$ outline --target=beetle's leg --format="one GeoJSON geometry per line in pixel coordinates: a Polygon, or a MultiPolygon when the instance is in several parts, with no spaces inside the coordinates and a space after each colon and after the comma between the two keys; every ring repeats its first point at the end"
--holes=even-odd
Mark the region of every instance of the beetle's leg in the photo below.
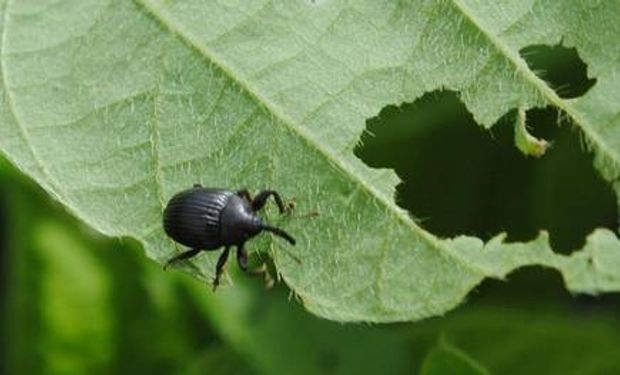
{"type": "Polygon", "coordinates": [[[249,190],[245,189],[241,189],[236,192],[236,196],[237,195],[245,199],[249,202],[252,202],[253,200],[253,199],[249,190]]]}
{"type": "Polygon", "coordinates": [[[223,268],[227,260],[229,253],[229,247],[226,247],[224,251],[220,256],[217,262],[216,269],[216,275],[213,282],[213,291],[215,291],[219,284],[219,280],[221,275],[223,271],[223,268]]]}
{"type": "MultiPolygon", "coordinates": [[[[249,273],[254,276],[262,277],[265,283],[265,287],[269,289],[274,285],[274,281],[271,275],[268,270],[267,266],[264,262],[260,267],[252,269],[249,273]]],[[[238,263],[240,267],[244,272],[248,272],[248,256],[245,249],[242,245],[237,248],[237,257],[238,263]]]]}
{"type": "Polygon", "coordinates": [[[279,209],[280,213],[286,212],[286,209],[280,196],[276,191],[272,190],[264,190],[258,193],[258,194],[251,202],[252,207],[254,211],[258,211],[262,209],[265,205],[269,196],[273,196],[279,209]]]}
{"type": "Polygon", "coordinates": [[[182,260],[190,258],[198,254],[201,250],[202,249],[191,249],[184,252],[178,254],[174,256],[166,262],[164,266],[164,270],[168,268],[172,264],[182,260]]]}
{"type": "Polygon", "coordinates": [[[199,183],[195,183],[194,185],[193,183],[193,188],[202,188],[203,186],[203,185],[199,183]]]}
{"type": "Polygon", "coordinates": [[[250,271],[251,274],[255,276],[262,276],[264,281],[265,287],[265,288],[269,289],[273,287],[274,283],[274,280],[269,271],[266,263],[263,262],[261,266],[250,271]]]}
{"type": "Polygon", "coordinates": [[[246,251],[243,247],[243,245],[242,245],[237,248],[237,259],[239,266],[240,267],[242,271],[247,272],[248,268],[248,256],[246,251]]]}

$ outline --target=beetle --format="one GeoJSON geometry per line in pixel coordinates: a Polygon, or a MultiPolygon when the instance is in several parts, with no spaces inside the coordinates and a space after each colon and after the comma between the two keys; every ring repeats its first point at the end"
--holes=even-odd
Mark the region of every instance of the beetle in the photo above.
{"type": "Polygon", "coordinates": [[[191,249],[180,253],[168,260],[164,268],[183,259],[188,259],[196,255],[201,251],[212,251],[225,247],[216,264],[216,275],[213,281],[213,291],[217,288],[225,264],[228,258],[231,247],[236,247],[236,255],[239,266],[245,273],[248,269],[248,256],[244,246],[246,242],[263,231],[268,231],[284,239],[292,245],[296,244],[295,239],[282,229],[267,224],[256,214],[266,205],[268,198],[273,197],[282,215],[287,211],[279,194],[273,190],[262,190],[253,199],[247,188],[235,191],[226,189],[204,187],[196,183],[193,188],[179,192],[170,199],[163,213],[163,226],[167,235],[177,242],[191,249]]]}

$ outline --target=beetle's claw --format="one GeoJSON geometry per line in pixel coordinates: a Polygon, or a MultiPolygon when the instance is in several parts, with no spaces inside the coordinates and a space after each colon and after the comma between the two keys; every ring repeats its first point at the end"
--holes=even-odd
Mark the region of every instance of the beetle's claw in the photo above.
{"type": "Polygon", "coordinates": [[[285,205],[285,209],[283,213],[284,214],[288,215],[292,213],[296,206],[296,202],[294,197],[287,201],[285,205]]]}

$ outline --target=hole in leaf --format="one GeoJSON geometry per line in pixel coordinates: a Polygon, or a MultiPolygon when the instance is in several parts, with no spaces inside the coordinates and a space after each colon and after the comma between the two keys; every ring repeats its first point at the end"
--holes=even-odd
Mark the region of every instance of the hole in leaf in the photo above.
{"type": "Polygon", "coordinates": [[[554,91],[562,98],[575,98],[583,95],[596,83],[596,79],[588,77],[586,64],[579,56],[576,48],[567,48],[561,45],[552,46],[542,45],[531,45],[520,50],[520,54],[526,61],[528,65],[541,79],[545,80],[554,91]]]}
{"type": "Polygon", "coordinates": [[[558,113],[553,109],[537,109],[528,111],[527,117],[534,136],[554,141],[552,147],[540,159],[524,157],[513,144],[513,124],[516,114],[512,111],[489,131],[478,126],[455,92],[439,91],[426,94],[412,104],[405,104],[401,107],[389,106],[383,109],[378,117],[370,119],[355,154],[371,167],[393,168],[403,181],[397,188],[396,203],[410,211],[422,227],[441,237],[451,237],[462,234],[474,235],[486,240],[499,233],[507,232],[509,241],[526,241],[535,238],[541,229],[549,231],[551,244],[556,251],[567,252],[581,248],[585,242],[585,238],[595,227],[606,227],[615,231],[618,218],[615,196],[612,189],[593,168],[591,154],[585,151],[579,135],[568,126],[558,126],[558,113]]]}

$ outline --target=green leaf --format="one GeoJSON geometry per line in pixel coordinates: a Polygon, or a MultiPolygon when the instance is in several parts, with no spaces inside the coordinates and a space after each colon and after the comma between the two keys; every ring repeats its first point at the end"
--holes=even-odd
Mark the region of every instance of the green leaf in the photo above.
{"type": "MultiPolygon", "coordinates": [[[[160,225],[162,208],[171,195],[197,182],[211,186],[279,189],[285,197],[295,197],[299,212],[318,210],[321,217],[311,220],[290,220],[280,223],[300,239],[295,251],[303,261],[301,266],[279,252],[279,241],[271,247],[279,272],[311,312],[330,319],[345,321],[387,321],[414,320],[440,314],[456,306],[473,287],[487,277],[501,277],[517,267],[537,264],[559,269],[572,291],[591,293],[620,290],[620,244],[616,235],[608,230],[595,230],[582,251],[569,257],[553,254],[544,234],[530,244],[505,244],[500,236],[486,245],[476,238],[439,239],[419,227],[392,199],[397,178],[392,171],[368,169],[352,152],[368,118],[377,114],[383,106],[412,100],[439,87],[457,91],[478,122],[488,128],[511,109],[550,105],[559,109],[579,128],[596,155],[596,166],[617,191],[620,167],[620,44],[620,5],[615,2],[544,1],[528,2],[418,1],[241,2],[167,1],[113,1],[16,2],[2,1],[0,144],[4,154],[79,217],[105,234],[133,236],[144,244],[150,257],[161,263],[174,254],[175,246],[164,234],[160,225]],[[562,99],[529,68],[517,51],[530,44],[558,44],[576,47],[598,83],[580,99],[562,99]]],[[[199,256],[188,270],[205,281],[211,279],[217,253],[199,256]]]]}

